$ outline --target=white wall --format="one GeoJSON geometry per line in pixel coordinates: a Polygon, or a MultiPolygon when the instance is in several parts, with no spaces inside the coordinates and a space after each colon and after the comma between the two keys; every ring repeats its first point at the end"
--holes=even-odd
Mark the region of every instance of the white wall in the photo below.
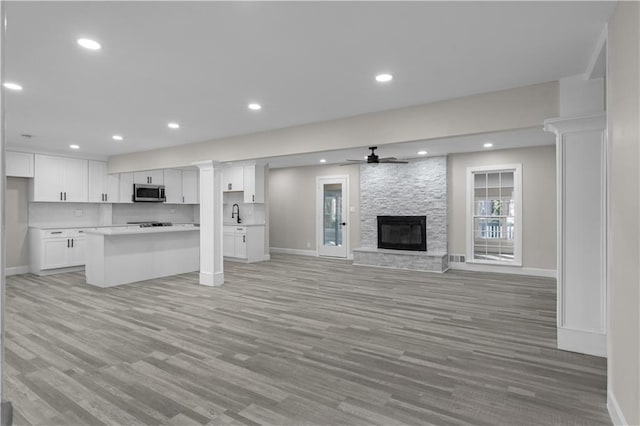
{"type": "Polygon", "coordinates": [[[556,180],[555,145],[537,147],[500,150],[490,150],[479,152],[448,155],[448,205],[449,254],[466,254],[466,171],[468,167],[522,163],[523,227],[522,266],[528,268],[556,270],[556,180]]]}
{"type": "Polygon", "coordinates": [[[551,82],[529,86],[477,95],[424,105],[362,115],[354,117],[211,141],[110,157],[108,166],[110,173],[183,166],[204,160],[231,161],[385,144],[522,128],[538,127],[546,118],[558,116],[558,82],[551,82]]]}
{"type": "Polygon", "coordinates": [[[640,8],[638,2],[619,2],[609,23],[608,48],[608,80],[607,84],[609,179],[609,212],[608,267],[609,309],[608,406],[614,420],[636,425],[640,423],[640,195],[640,130],[639,126],[640,72],[640,8]]]}
{"type": "Polygon", "coordinates": [[[349,175],[349,182],[350,206],[354,210],[349,213],[350,235],[350,248],[356,248],[360,246],[359,181],[359,165],[341,166],[329,165],[331,166],[319,166],[270,169],[268,186],[269,200],[268,210],[270,247],[299,250],[316,250],[316,176],[349,175]]]}

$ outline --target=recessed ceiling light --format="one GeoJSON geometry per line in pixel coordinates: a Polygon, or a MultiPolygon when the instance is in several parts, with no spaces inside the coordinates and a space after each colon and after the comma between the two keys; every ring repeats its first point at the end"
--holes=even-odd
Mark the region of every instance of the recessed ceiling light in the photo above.
{"type": "Polygon", "coordinates": [[[256,103],[250,103],[249,105],[248,103],[248,108],[252,110],[259,110],[263,107],[260,104],[256,103]]]}
{"type": "Polygon", "coordinates": [[[79,145],[74,144],[70,144],[72,145],[69,145],[69,148],[76,150],[80,148],[79,145]]]}
{"type": "Polygon", "coordinates": [[[101,48],[101,44],[93,40],[84,38],[81,38],[77,40],[77,43],[82,47],[91,50],[100,50],[101,48]]]}
{"type": "Polygon", "coordinates": [[[375,79],[379,82],[388,82],[392,80],[393,78],[394,77],[390,74],[386,73],[384,73],[376,75],[375,79]]]}
{"type": "Polygon", "coordinates": [[[327,160],[325,159],[320,159],[319,162],[322,163],[326,163],[327,160]]]}
{"type": "Polygon", "coordinates": [[[122,141],[124,138],[120,135],[114,135],[113,134],[112,139],[118,141],[122,141]]]}
{"type": "Polygon", "coordinates": [[[22,91],[23,89],[24,88],[20,85],[16,83],[10,82],[5,82],[3,85],[5,88],[16,91],[22,91]]]}
{"type": "Polygon", "coordinates": [[[427,151],[421,150],[422,151],[418,151],[417,154],[420,155],[426,155],[427,153],[427,151]]]}
{"type": "Polygon", "coordinates": [[[168,127],[172,129],[179,129],[180,127],[181,126],[177,123],[173,122],[169,123],[168,122],[168,127]]]}
{"type": "Polygon", "coordinates": [[[486,144],[485,142],[483,146],[486,148],[490,148],[493,147],[493,143],[487,142],[486,144]]]}

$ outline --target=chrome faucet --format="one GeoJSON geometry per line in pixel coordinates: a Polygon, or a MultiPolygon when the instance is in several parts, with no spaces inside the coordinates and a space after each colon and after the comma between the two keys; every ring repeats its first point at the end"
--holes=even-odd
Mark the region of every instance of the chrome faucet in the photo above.
{"type": "Polygon", "coordinates": [[[237,220],[237,223],[241,223],[241,219],[239,213],[239,205],[234,203],[232,206],[232,216],[230,217],[238,219],[237,220]]]}

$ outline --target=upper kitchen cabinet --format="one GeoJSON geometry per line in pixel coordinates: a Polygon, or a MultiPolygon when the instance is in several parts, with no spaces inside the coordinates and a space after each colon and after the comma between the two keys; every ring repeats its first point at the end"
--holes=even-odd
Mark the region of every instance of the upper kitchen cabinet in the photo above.
{"type": "Polygon", "coordinates": [[[223,169],[223,179],[222,184],[223,192],[238,191],[244,191],[244,167],[240,166],[235,167],[229,167],[223,169]]]}
{"type": "Polygon", "coordinates": [[[88,160],[35,154],[34,160],[34,179],[32,183],[31,197],[32,201],[50,202],[88,202],[88,160]]]}
{"type": "Polygon", "coordinates": [[[263,165],[244,166],[244,203],[264,203],[265,188],[264,169],[263,165]]]}
{"type": "Polygon", "coordinates": [[[102,161],[89,160],[88,164],[89,168],[89,202],[118,202],[119,186],[119,175],[107,175],[107,163],[102,161]]]}
{"type": "Polygon", "coordinates": [[[130,172],[124,173],[119,173],[119,194],[118,199],[120,203],[133,203],[133,189],[134,173],[130,172]]]}
{"type": "Polygon", "coordinates": [[[197,170],[184,170],[182,173],[183,203],[188,204],[199,204],[199,178],[197,170]]]}
{"type": "Polygon", "coordinates": [[[164,169],[164,177],[165,193],[166,199],[165,203],[170,204],[182,204],[183,202],[182,175],[182,171],[177,169],[164,169]]]}
{"type": "Polygon", "coordinates": [[[166,194],[166,204],[199,204],[198,177],[198,172],[194,170],[164,169],[164,182],[166,194]]]}
{"type": "Polygon", "coordinates": [[[34,178],[34,154],[21,152],[5,151],[6,159],[6,176],[11,177],[19,177],[34,178]]]}
{"type": "Polygon", "coordinates": [[[158,170],[150,170],[146,171],[134,172],[133,177],[133,183],[138,184],[143,184],[164,185],[164,174],[162,169],[158,170]]]}

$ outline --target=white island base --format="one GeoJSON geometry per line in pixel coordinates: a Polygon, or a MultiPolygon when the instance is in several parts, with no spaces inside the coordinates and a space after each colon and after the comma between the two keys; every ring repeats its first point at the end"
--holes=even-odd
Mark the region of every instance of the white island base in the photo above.
{"type": "Polygon", "coordinates": [[[175,226],[171,227],[145,228],[104,228],[86,232],[86,283],[103,288],[190,272],[199,271],[199,228],[191,226],[175,226]]]}

